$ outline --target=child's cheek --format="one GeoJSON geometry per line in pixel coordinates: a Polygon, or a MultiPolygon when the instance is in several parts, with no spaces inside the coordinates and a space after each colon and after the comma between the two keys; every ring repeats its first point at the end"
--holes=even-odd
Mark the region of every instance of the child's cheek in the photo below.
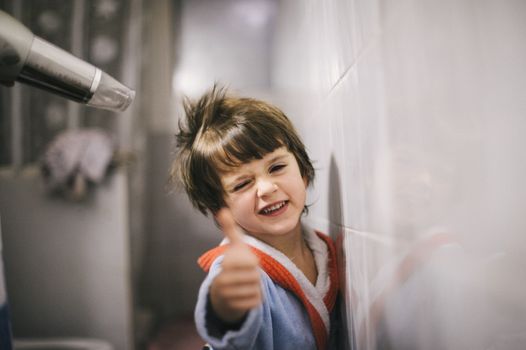
{"type": "Polygon", "coordinates": [[[241,194],[237,194],[230,196],[229,200],[227,203],[233,214],[237,222],[245,221],[249,216],[253,214],[255,204],[253,198],[245,193],[241,194]]]}

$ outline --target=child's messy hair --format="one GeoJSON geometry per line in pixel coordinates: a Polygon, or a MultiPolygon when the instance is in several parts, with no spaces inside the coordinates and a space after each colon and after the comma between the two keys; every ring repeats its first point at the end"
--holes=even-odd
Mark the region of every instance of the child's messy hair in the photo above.
{"type": "Polygon", "coordinates": [[[184,100],[185,119],[179,121],[179,131],[176,135],[177,154],[170,175],[171,182],[181,182],[194,206],[206,215],[208,210],[214,214],[225,205],[224,198],[225,193],[220,180],[220,174],[227,172],[240,165],[260,158],[280,147],[285,147],[296,157],[302,177],[310,184],[314,178],[314,169],[302,143],[292,124],[282,111],[270,104],[256,99],[228,96],[224,87],[215,86],[196,101],[184,100]]]}

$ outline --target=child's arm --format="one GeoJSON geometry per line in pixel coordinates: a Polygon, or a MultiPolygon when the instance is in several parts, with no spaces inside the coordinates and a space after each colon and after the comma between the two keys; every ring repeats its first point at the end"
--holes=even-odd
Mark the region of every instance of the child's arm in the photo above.
{"type": "Polygon", "coordinates": [[[211,285],[210,290],[210,300],[213,308],[218,317],[225,322],[231,324],[239,322],[246,314],[251,309],[261,304],[262,299],[260,273],[258,269],[259,263],[258,259],[245,243],[243,243],[240,231],[230,212],[227,208],[223,208],[217,213],[216,218],[230,242],[230,246],[225,252],[223,261],[221,266],[222,270],[214,280],[211,285]]]}

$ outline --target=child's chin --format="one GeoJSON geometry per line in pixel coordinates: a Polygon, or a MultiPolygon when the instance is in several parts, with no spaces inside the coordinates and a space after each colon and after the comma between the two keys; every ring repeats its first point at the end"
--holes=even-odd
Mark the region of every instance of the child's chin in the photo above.
{"type": "Polygon", "coordinates": [[[277,236],[283,236],[288,234],[292,232],[298,227],[299,223],[295,222],[297,223],[291,222],[293,223],[281,223],[277,225],[273,225],[273,226],[268,228],[267,230],[268,234],[274,235],[277,236]]]}

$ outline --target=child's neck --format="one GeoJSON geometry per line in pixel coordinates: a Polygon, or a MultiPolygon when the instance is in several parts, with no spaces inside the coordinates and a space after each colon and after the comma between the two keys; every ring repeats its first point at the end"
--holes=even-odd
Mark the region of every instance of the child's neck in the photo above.
{"type": "Polygon", "coordinates": [[[273,237],[272,242],[265,242],[284,254],[303,272],[313,285],[315,285],[317,277],[317,270],[314,257],[303,236],[302,231],[301,224],[298,224],[297,228],[287,235],[277,237],[273,237]]]}
{"type": "Polygon", "coordinates": [[[298,224],[292,231],[287,234],[278,236],[274,236],[256,237],[255,237],[270,245],[281,252],[292,260],[297,257],[299,253],[303,253],[304,249],[308,249],[304,241],[302,231],[301,223],[298,224]]]}
{"type": "Polygon", "coordinates": [[[280,251],[289,258],[293,262],[303,258],[302,257],[310,250],[307,245],[301,234],[296,238],[287,240],[284,240],[278,244],[273,246],[280,251]]]}
{"type": "Polygon", "coordinates": [[[294,245],[290,247],[289,252],[284,252],[295,265],[298,269],[302,271],[309,281],[315,286],[316,284],[318,273],[313,253],[307,244],[305,240],[301,234],[300,239],[296,241],[294,245]]]}

